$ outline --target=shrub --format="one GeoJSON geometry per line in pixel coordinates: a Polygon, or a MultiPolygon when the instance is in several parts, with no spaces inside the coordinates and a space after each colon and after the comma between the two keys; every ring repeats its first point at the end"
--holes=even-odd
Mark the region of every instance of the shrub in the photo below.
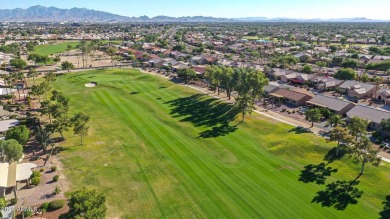
{"type": "Polygon", "coordinates": [[[12,206],[17,204],[18,200],[17,198],[12,198],[11,200],[10,198],[10,203],[12,206]]]}
{"type": "Polygon", "coordinates": [[[60,194],[61,192],[61,188],[60,190],[59,186],[56,186],[55,190],[53,192],[54,195],[60,194]]]}
{"type": "Polygon", "coordinates": [[[37,171],[33,171],[31,177],[30,175],[30,179],[37,177],[40,177],[41,175],[41,173],[37,171]]]}
{"type": "Polygon", "coordinates": [[[23,211],[24,218],[25,217],[29,217],[33,215],[33,212],[29,209],[27,209],[23,211]]]}
{"type": "Polygon", "coordinates": [[[53,181],[56,182],[59,180],[59,176],[57,175],[56,174],[53,178],[53,181]]]}
{"type": "Polygon", "coordinates": [[[52,210],[56,210],[61,208],[66,204],[65,200],[53,200],[55,201],[51,201],[49,204],[49,209],[52,210]]]}
{"type": "Polygon", "coordinates": [[[41,209],[45,211],[48,210],[49,206],[49,204],[50,203],[46,202],[41,205],[41,209]]]}
{"type": "Polygon", "coordinates": [[[41,180],[40,177],[33,177],[31,180],[31,185],[37,186],[37,184],[38,186],[41,180]]]}
{"type": "Polygon", "coordinates": [[[44,168],[42,168],[41,167],[40,172],[44,172],[44,168]]]}
{"type": "Polygon", "coordinates": [[[58,169],[57,168],[56,166],[52,166],[51,169],[52,172],[54,172],[58,169]]]}

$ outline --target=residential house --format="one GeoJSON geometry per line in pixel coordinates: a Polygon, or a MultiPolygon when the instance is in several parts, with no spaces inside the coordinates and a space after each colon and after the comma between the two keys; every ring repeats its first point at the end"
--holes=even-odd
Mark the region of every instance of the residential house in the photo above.
{"type": "Polygon", "coordinates": [[[274,100],[274,102],[281,102],[285,103],[290,104],[297,107],[305,105],[307,101],[313,98],[312,96],[305,93],[290,90],[286,89],[280,89],[280,88],[275,91],[269,94],[274,100]]]}
{"type": "Polygon", "coordinates": [[[288,83],[289,82],[302,84],[307,82],[311,79],[316,77],[318,75],[314,74],[309,74],[293,72],[292,73],[285,75],[283,75],[280,77],[282,82],[288,83]]]}
{"type": "Polygon", "coordinates": [[[340,115],[344,115],[350,110],[356,106],[355,104],[349,101],[345,100],[338,99],[336,98],[323,95],[317,95],[312,99],[308,101],[307,100],[307,105],[321,108],[325,108],[331,110],[331,111],[340,115]]]}
{"type": "Polygon", "coordinates": [[[157,58],[149,60],[149,62],[148,62],[151,67],[162,67],[162,66],[165,61],[165,60],[160,58],[157,58]]]}
{"type": "Polygon", "coordinates": [[[343,81],[331,77],[323,76],[318,76],[310,79],[309,80],[311,84],[315,85],[316,88],[321,91],[333,90],[334,89],[343,83],[343,81]]]}
{"type": "Polygon", "coordinates": [[[375,85],[349,80],[347,80],[339,86],[339,89],[346,93],[348,96],[360,99],[374,96],[377,89],[377,86],[375,85]]]}
{"type": "Polygon", "coordinates": [[[386,104],[384,105],[390,106],[390,90],[388,89],[386,89],[382,88],[381,90],[380,88],[376,94],[376,99],[380,101],[382,101],[386,104]]]}
{"type": "Polygon", "coordinates": [[[170,67],[175,66],[179,64],[179,62],[173,59],[164,59],[164,63],[161,65],[165,67],[170,67]]]}
{"type": "Polygon", "coordinates": [[[383,119],[387,119],[390,118],[390,111],[386,111],[382,109],[370,107],[369,106],[357,105],[348,112],[347,113],[348,118],[351,118],[355,116],[361,118],[365,119],[369,121],[369,128],[375,129],[379,129],[380,127],[380,123],[383,119]]]}
{"type": "Polygon", "coordinates": [[[189,65],[185,63],[181,62],[178,62],[178,63],[172,66],[172,69],[175,71],[177,71],[181,69],[188,69],[189,67],[189,65]]]}
{"type": "Polygon", "coordinates": [[[194,70],[196,74],[200,75],[204,75],[205,71],[206,73],[206,68],[204,67],[194,67],[193,70],[194,70]]]}
{"type": "Polygon", "coordinates": [[[264,93],[267,95],[277,90],[278,88],[279,90],[280,85],[279,83],[271,81],[272,82],[268,82],[270,83],[264,87],[264,93]]]}
{"type": "Polygon", "coordinates": [[[275,80],[280,80],[282,76],[284,76],[292,73],[292,71],[290,70],[284,69],[274,68],[270,70],[267,74],[275,80]]]}

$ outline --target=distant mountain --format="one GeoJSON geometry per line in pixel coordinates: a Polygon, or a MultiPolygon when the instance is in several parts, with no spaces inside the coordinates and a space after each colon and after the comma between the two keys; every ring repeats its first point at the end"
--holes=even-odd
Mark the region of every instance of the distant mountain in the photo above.
{"type": "Polygon", "coordinates": [[[281,18],[252,17],[240,18],[220,18],[200,16],[173,17],[165,16],[158,16],[151,18],[147,16],[133,17],[122,16],[106,12],[87,9],[85,8],[81,8],[61,9],[53,7],[47,7],[38,5],[25,9],[18,8],[14,9],[4,9],[0,10],[0,21],[5,22],[61,22],[65,21],[72,22],[79,22],[84,23],[88,22],[92,23],[101,22],[386,22],[381,20],[372,20],[364,17],[358,18],[326,19],[303,19],[281,18]]]}
{"type": "Polygon", "coordinates": [[[87,9],[83,8],[61,9],[53,7],[46,7],[37,5],[39,6],[34,6],[27,9],[23,9],[17,8],[12,10],[8,9],[0,10],[0,21],[18,21],[29,22],[27,21],[36,22],[60,22],[64,21],[81,22],[115,22],[113,21],[121,22],[130,21],[130,18],[105,12],[92,10],[87,9]]]}
{"type": "Polygon", "coordinates": [[[164,16],[158,16],[150,19],[148,16],[134,17],[129,17],[117,15],[110,13],[83,8],[61,9],[53,7],[46,7],[38,5],[25,9],[18,8],[14,9],[6,9],[0,10],[0,21],[15,22],[61,22],[65,21],[72,22],[225,22],[234,21],[231,19],[198,16],[192,17],[179,17],[179,18],[164,16]]]}
{"type": "Polygon", "coordinates": [[[242,21],[249,21],[247,22],[251,21],[253,22],[254,20],[254,22],[258,21],[262,21],[269,20],[268,18],[264,17],[246,17],[244,18],[236,18],[233,20],[242,21]]]}

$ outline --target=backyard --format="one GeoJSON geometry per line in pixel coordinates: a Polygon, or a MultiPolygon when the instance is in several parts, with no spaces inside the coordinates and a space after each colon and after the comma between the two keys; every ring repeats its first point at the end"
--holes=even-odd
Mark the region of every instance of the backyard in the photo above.
{"type": "Polygon", "coordinates": [[[360,166],[353,164],[350,158],[345,157],[340,160],[324,161],[324,156],[335,146],[312,134],[296,133],[292,127],[255,114],[246,118],[245,122],[241,123],[232,107],[219,101],[172,83],[165,79],[141,73],[137,70],[97,70],[59,76],[53,85],[54,89],[61,90],[70,97],[73,112],[83,111],[91,116],[89,136],[85,137],[84,144],[80,146],[80,138],[69,132],[66,140],[62,145],[64,150],[59,155],[62,159],[66,175],[71,184],[72,191],[87,186],[96,188],[107,196],[108,216],[124,218],[334,218],[377,218],[387,194],[390,178],[389,163],[384,163],[378,168],[367,165],[366,173],[359,178],[360,183],[358,188],[364,191],[357,205],[351,205],[342,211],[329,208],[311,202],[317,192],[324,189],[326,185],[321,185],[299,182],[299,176],[304,167],[309,164],[327,163],[327,166],[338,170],[327,179],[327,183],[339,180],[353,180],[358,176],[360,166]],[[96,81],[97,87],[87,88],[84,84],[96,81]]]}

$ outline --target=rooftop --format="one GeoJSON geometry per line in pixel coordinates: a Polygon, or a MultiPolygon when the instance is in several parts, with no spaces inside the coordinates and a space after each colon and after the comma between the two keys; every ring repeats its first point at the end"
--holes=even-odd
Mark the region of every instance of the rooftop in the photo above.
{"type": "Polygon", "coordinates": [[[321,95],[316,95],[314,98],[307,102],[314,105],[323,106],[335,111],[339,111],[343,109],[349,105],[353,104],[355,104],[349,101],[343,100],[327,96],[321,95]]]}
{"type": "Polygon", "coordinates": [[[369,120],[370,122],[379,123],[384,119],[390,118],[390,112],[377,108],[370,107],[368,106],[358,105],[352,109],[348,112],[347,111],[347,116],[350,117],[356,116],[359,117],[369,120]]]}

